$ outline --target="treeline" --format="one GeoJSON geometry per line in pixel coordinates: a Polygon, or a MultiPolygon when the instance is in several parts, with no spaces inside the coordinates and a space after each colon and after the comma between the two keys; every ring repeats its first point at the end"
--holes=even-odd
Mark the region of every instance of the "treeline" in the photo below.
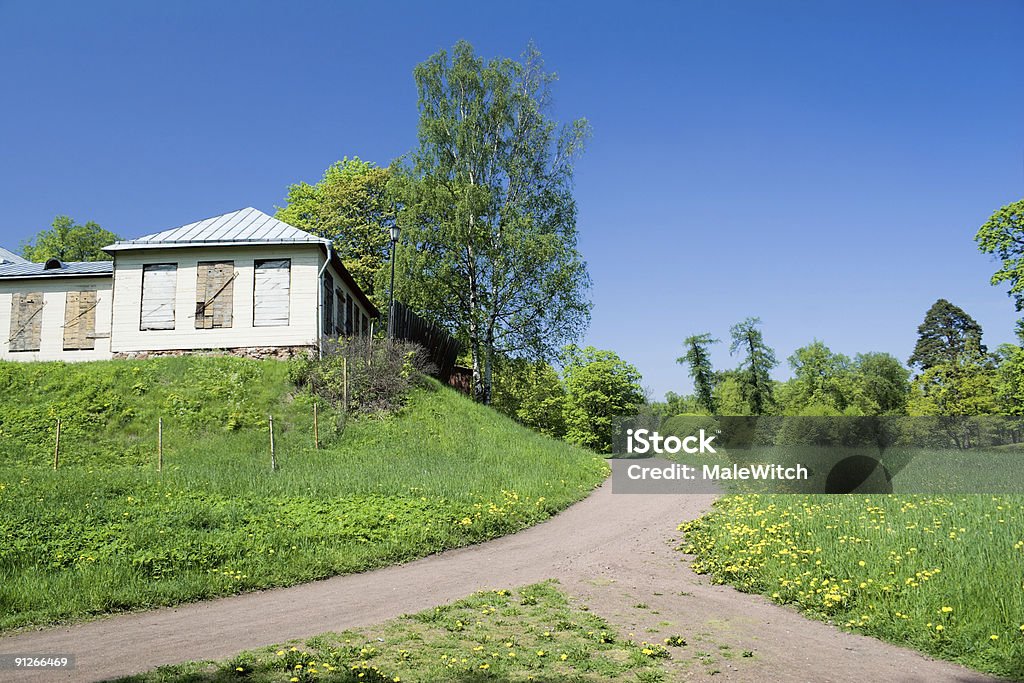
{"type": "MultiPolygon", "coordinates": [[[[711,346],[721,342],[709,333],[696,334],[684,339],[684,355],[676,360],[687,367],[695,390],[686,396],[668,392],[665,401],[653,404],[652,409],[661,415],[709,414],[732,415],[849,416],[893,415],[936,416],[1024,415],[1024,318],[1017,323],[1018,343],[1001,344],[993,353],[982,341],[982,326],[961,308],[942,298],[931,305],[918,329],[918,341],[906,365],[889,353],[859,353],[852,358],[833,351],[818,339],[796,350],[787,360],[793,376],[784,382],[771,380],[770,374],[779,364],[773,349],[764,342],[758,318],[749,318],[730,329],[730,353],[741,358],[737,368],[716,371],[711,364],[711,346]]],[[[1001,264],[990,280],[992,285],[1007,284],[1017,312],[1024,310],[1024,199],[998,209],[974,236],[980,252],[995,255],[1001,264]]]]}
{"type": "Polygon", "coordinates": [[[982,328],[969,314],[942,298],[930,308],[918,330],[919,339],[906,366],[891,354],[879,352],[859,353],[852,357],[832,351],[823,341],[815,340],[800,348],[786,359],[793,376],[785,381],[771,380],[770,373],[780,364],[773,349],[764,341],[757,318],[748,319],[730,329],[730,352],[741,359],[737,368],[716,371],[710,363],[711,347],[720,342],[707,333],[690,336],[684,342],[685,354],[676,361],[686,366],[694,383],[694,392],[686,395],[667,394],[665,401],[652,405],[655,412],[666,415],[694,414],[820,416],[1017,414],[1010,411],[1021,406],[1015,395],[1014,366],[1022,361],[1019,345],[1004,345],[995,353],[989,353],[982,341],[982,328]]]}

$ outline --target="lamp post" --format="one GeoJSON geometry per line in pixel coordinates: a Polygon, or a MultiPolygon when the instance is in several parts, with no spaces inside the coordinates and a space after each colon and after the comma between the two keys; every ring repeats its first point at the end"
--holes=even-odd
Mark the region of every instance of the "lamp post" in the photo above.
{"type": "Polygon", "coordinates": [[[389,295],[388,328],[388,341],[392,340],[394,336],[394,289],[396,252],[396,246],[399,239],[401,229],[396,222],[390,228],[391,250],[391,275],[389,295]]]}

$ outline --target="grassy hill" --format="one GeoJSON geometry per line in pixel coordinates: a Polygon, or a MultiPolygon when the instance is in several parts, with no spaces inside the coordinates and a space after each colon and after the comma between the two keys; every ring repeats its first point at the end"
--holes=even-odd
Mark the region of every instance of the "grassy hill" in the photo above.
{"type": "Polygon", "coordinates": [[[312,398],[290,385],[287,363],[226,358],[183,357],[151,360],[86,363],[0,363],[0,629],[81,618],[116,610],[141,608],[300,582],[390,564],[509,533],[539,521],[586,495],[608,472],[603,461],[592,454],[540,436],[438,384],[416,390],[400,416],[349,420],[329,409],[320,409],[321,449],[313,448],[312,398]],[[156,471],[157,419],[164,421],[164,471],[156,471]],[[278,470],[271,471],[267,422],[273,414],[278,470]],[[52,470],[56,418],[61,418],[60,467],[52,470]]]}

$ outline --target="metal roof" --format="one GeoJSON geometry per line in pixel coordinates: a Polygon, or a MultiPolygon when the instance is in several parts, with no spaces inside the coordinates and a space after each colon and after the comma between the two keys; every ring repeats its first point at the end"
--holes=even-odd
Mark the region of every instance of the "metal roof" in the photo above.
{"type": "Polygon", "coordinates": [[[325,244],[331,241],[305,232],[251,207],[130,240],[120,241],[103,249],[107,252],[146,248],[158,248],[220,244],[245,244],[249,243],[272,244],[300,243],[325,244]]]}
{"type": "Polygon", "coordinates": [[[113,261],[98,261],[96,262],[75,262],[61,263],[60,267],[47,269],[46,264],[26,262],[22,263],[8,263],[0,264],[0,279],[34,278],[45,277],[78,276],[110,276],[113,272],[113,261]]]}
{"type": "Polygon", "coordinates": [[[29,262],[22,257],[4,248],[0,247],[0,265],[25,263],[29,262]]]}

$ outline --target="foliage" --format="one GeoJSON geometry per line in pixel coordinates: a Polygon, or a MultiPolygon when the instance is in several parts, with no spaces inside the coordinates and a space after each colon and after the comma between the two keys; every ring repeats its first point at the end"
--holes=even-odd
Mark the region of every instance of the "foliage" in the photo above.
{"type": "Polygon", "coordinates": [[[731,338],[730,353],[742,352],[744,355],[738,371],[733,376],[738,383],[743,397],[749,408],[750,414],[755,415],[769,414],[774,405],[774,390],[770,372],[778,363],[773,350],[764,343],[762,334],[759,329],[760,319],[755,317],[747,319],[733,326],[730,331],[731,338]]]}
{"type": "MultiPolygon", "coordinates": [[[[461,600],[356,631],[322,634],[304,641],[262,648],[219,663],[199,662],[177,665],[124,679],[125,683],[143,683],[169,680],[234,680],[240,674],[253,681],[286,683],[302,676],[303,681],[330,681],[336,683],[363,681],[445,681],[456,683],[475,681],[570,681],[586,683],[616,679],[647,681],[664,681],[663,661],[672,654],[662,645],[623,639],[607,621],[577,606],[551,581],[517,588],[480,591],[461,600]]],[[[686,646],[683,639],[677,638],[670,643],[673,648],[686,646]]]]}
{"type": "Polygon", "coordinates": [[[411,390],[422,377],[435,369],[428,363],[426,351],[419,345],[401,341],[388,342],[370,337],[355,336],[326,341],[321,358],[304,358],[293,360],[290,375],[292,381],[301,388],[307,387],[315,395],[325,400],[336,409],[365,414],[386,414],[396,412],[405,405],[411,390]]]}
{"type": "Polygon", "coordinates": [[[493,408],[511,417],[521,424],[553,438],[563,438],[565,434],[565,410],[566,392],[558,373],[550,364],[542,361],[531,362],[524,359],[502,359],[494,378],[493,408]]]}
{"type": "Polygon", "coordinates": [[[808,409],[817,410],[820,415],[822,408],[829,412],[823,414],[841,414],[850,406],[852,397],[852,370],[849,358],[842,354],[833,353],[823,342],[816,340],[809,345],[799,348],[787,359],[794,373],[794,378],[785,384],[780,402],[788,408],[783,413],[795,415],[807,414],[808,409]]]}
{"type": "Polygon", "coordinates": [[[944,299],[940,299],[927,311],[924,322],[918,328],[919,338],[909,362],[921,370],[914,380],[908,406],[911,415],[977,415],[990,414],[996,412],[996,373],[992,359],[982,341],[982,328],[969,314],[944,299]]]}
{"type": "Polygon", "coordinates": [[[651,402],[650,407],[652,414],[666,417],[699,414],[705,412],[705,408],[699,402],[695,395],[679,395],[670,391],[665,394],[665,402],[651,402]]]}
{"type": "Polygon", "coordinates": [[[747,496],[720,498],[711,514],[683,525],[686,552],[695,554],[693,569],[744,591],[758,593],[850,630],[913,647],[927,653],[1017,680],[1024,678],[1024,594],[1020,589],[1020,578],[1024,573],[1024,496],[971,495],[953,498],[934,496],[747,496]]]}
{"type": "Polygon", "coordinates": [[[996,384],[996,397],[1000,413],[1008,415],[1024,415],[1024,348],[1015,344],[1002,344],[997,351],[1000,359],[996,384]]]}
{"type": "Polygon", "coordinates": [[[387,290],[375,290],[377,274],[388,262],[390,243],[389,230],[396,220],[395,205],[388,192],[391,171],[356,157],[350,159],[346,157],[326,169],[321,180],[313,185],[303,182],[289,186],[285,206],[278,209],[277,218],[303,230],[331,240],[340,258],[361,289],[369,295],[385,293],[374,297],[379,306],[386,301],[387,290]]]}
{"type": "Polygon", "coordinates": [[[644,394],[640,384],[641,376],[638,370],[611,351],[588,347],[581,349],[575,346],[567,346],[563,352],[563,373],[567,393],[565,417],[567,441],[600,452],[611,452],[614,418],[636,414],[644,400],[644,394]]]}
{"type": "Polygon", "coordinates": [[[986,355],[987,349],[982,343],[982,328],[973,318],[962,309],[944,299],[939,299],[927,311],[923,322],[918,328],[919,337],[908,364],[924,371],[939,365],[957,365],[967,362],[978,362],[986,355]]]}
{"type": "Polygon", "coordinates": [[[534,433],[432,381],[414,391],[401,414],[385,419],[353,419],[337,432],[338,413],[321,402],[319,451],[313,445],[312,396],[289,385],[287,362],[187,357],[149,360],[78,363],[0,363],[0,419],[0,629],[85,617],[116,610],[149,607],[288,584],[391,564],[509,533],[544,519],[587,494],[608,472],[601,458],[534,433]],[[278,470],[271,472],[266,425],[268,412],[274,415],[278,470]],[[54,417],[63,416],[60,469],[52,470],[54,417]],[[242,395],[253,420],[231,429],[234,399],[242,395]],[[164,471],[156,472],[156,421],[163,414],[164,471]]]}
{"type": "Polygon", "coordinates": [[[908,405],[909,415],[975,416],[998,413],[997,394],[997,372],[989,363],[945,363],[932,366],[914,379],[908,405]]]}
{"type": "Polygon", "coordinates": [[[751,415],[750,406],[744,395],[743,385],[739,371],[733,370],[719,372],[715,390],[715,399],[719,414],[723,415],[740,416],[751,415]]]}
{"type": "Polygon", "coordinates": [[[854,403],[862,415],[894,415],[905,414],[909,392],[909,370],[902,365],[898,359],[887,353],[874,352],[855,355],[853,364],[854,403]]]}
{"type": "Polygon", "coordinates": [[[714,387],[716,378],[711,361],[709,349],[710,345],[720,342],[708,333],[688,336],[683,342],[686,351],[684,356],[676,359],[676,363],[689,365],[689,373],[694,382],[697,402],[708,414],[715,414],[717,409],[714,394],[714,387]]]}
{"type": "Polygon", "coordinates": [[[75,223],[70,217],[61,215],[55,218],[50,229],[42,231],[35,236],[34,243],[29,242],[22,245],[22,255],[30,261],[43,262],[51,258],[57,258],[63,262],[112,260],[111,256],[102,251],[103,247],[107,246],[121,239],[118,235],[104,229],[92,220],[82,225],[75,223]]]}
{"type": "Polygon", "coordinates": [[[398,169],[393,188],[401,207],[399,218],[404,234],[397,254],[402,276],[396,284],[398,298],[455,332],[471,352],[476,397],[489,403],[497,354],[506,354],[535,360],[553,357],[558,347],[579,337],[589,319],[589,276],[577,248],[576,209],[571,190],[574,162],[590,130],[582,118],[560,129],[549,116],[553,75],[545,72],[539,53],[531,44],[520,61],[498,58],[485,63],[467,42],[458,42],[450,56],[442,50],[414,69],[419,100],[419,145],[408,164],[398,169]]]}
{"type": "Polygon", "coordinates": [[[995,255],[1000,261],[1000,268],[993,275],[990,281],[993,286],[1007,281],[1010,286],[1007,294],[1013,298],[1017,312],[1024,310],[1024,199],[1002,207],[991,215],[989,219],[979,229],[974,238],[981,252],[995,255]]]}

